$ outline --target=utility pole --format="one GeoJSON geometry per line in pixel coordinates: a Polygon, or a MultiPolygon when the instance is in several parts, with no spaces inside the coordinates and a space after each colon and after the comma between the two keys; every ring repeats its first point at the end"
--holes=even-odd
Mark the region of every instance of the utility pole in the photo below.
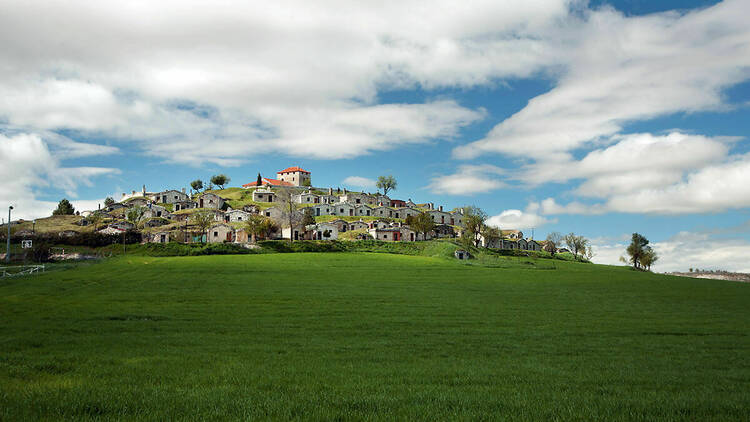
{"type": "Polygon", "coordinates": [[[9,214],[8,223],[7,237],[6,254],[6,263],[10,263],[10,257],[11,253],[10,251],[11,223],[11,210],[13,210],[13,206],[9,206],[8,216],[9,214]]]}

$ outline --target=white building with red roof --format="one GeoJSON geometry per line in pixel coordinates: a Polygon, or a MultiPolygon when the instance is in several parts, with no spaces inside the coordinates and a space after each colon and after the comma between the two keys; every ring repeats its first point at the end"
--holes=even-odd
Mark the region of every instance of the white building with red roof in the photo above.
{"type": "Polygon", "coordinates": [[[285,182],[290,183],[295,186],[311,186],[311,173],[297,166],[294,166],[277,172],[277,179],[285,182]]]}
{"type": "Polygon", "coordinates": [[[277,179],[271,179],[262,177],[260,187],[256,181],[242,185],[244,188],[265,187],[288,187],[311,186],[311,172],[305,170],[299,167],[295,166],[277,172],[277,179]]]}

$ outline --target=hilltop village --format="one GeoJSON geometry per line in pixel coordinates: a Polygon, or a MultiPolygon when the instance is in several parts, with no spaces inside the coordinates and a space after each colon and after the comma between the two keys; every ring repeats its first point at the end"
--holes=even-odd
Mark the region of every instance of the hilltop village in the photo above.
{"type": "MultiPolygon", "coordinates": [[[[460,237],[464,229],[464,212],[462,208],[449,211],[432,203],[416,203],[411,200],[396,199],[379,193],[356,192],[342,189],[312,187],[312,173],[299,167],[291,167],[277,172],[275,179],[259,177],[257,181],[225,189],[187,192],[185,188],[153,192],[147,191],[144,185],[140,191],[132,191],[96,210],[80,212],[76,223],[82,226],[93,225],[96,232],[106,234],[119,234],[128,231],[140,231],[143,242],[159,243],[176,242],[193,243],[197,242],[250,244],[259,239],[328,240],[374,239],[389,242],[410,242],[440,238],[460,237]],[[419,215],[427,215],[433,220],[429,231],[421,232],[410,224],[419,215]],[[265,223],[262,230],[251,230],[251,224],[265,223]]],[[[487,240],[480,236],[477,240],[482,246],[503,249],[542,250],[542,243],[524,237],[520,230],[502,230],[500,237],[487,240]]]]}

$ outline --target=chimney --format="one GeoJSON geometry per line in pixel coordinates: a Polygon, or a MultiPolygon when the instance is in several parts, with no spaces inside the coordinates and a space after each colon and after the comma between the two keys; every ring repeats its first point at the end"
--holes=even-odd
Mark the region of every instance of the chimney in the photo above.
{"type": "Polygon", "coordinates": [[[182,193],[185,194],[186,194],[186,188],[183,187],[181,190],[182,193]]]}
{"type": "Polygon", "coordinates": [[[123,192],[122,195],[123,197],[126,196],[126,193],[123,192]]]}
{"type": "Polygon", "coordinates": [[[135,190],[133,190],[132,193],[133,196],[135,194],[135,190]]]}
{"type": "Polygon", "coordinates": [[[146,195],[146,190],[145,183],[142,187],[142,191],[144,198],[146,195]]]}
{"type": "Polygon", "coordinates": [[[99,203],[98,206],[98,210],[101,210],[101,203],[99,203]]]}
{"type": "Polygon", "coordinates": [[[328,194],[330,197],[333,193],[333,191],[332,187],[329,187],[328,190],[328,194]]]}
{"type": "Polygon", "coordinates": [[[343,190],[343,194],[346,195],[347,194],[347,190],[345,187],[343,190]]]}
{"type": "Polygon", "coordinates": [[[443,206],[441,206],[443,205],[439,206],[439,211],[441,211],[442,213],[443,209],[443,206]]]}

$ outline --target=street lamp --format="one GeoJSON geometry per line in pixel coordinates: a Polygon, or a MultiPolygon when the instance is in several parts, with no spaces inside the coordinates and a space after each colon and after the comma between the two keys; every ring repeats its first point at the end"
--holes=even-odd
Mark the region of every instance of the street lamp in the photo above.
{"type": "Polygon", "coordinates": [[[11,210],[13,210],[13,206],[9,206],[8,216],[8,230],[7,234],[6,255],[6,263],[10,262],[10,247],[11,225],[11,210]]]}

